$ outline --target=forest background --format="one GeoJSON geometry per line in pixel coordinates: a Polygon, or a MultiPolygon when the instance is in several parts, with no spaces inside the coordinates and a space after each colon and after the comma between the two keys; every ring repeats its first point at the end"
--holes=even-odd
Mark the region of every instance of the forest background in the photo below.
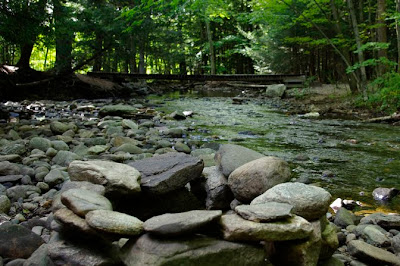
{"type": "Polygon", "coordinates": [[[251,74],[255,73],[306,74],[309,82],[332,83],[348,83],[352,93],[359,96],[358,104],[388,112],[399,111],[400,104],[400,0],[197,0],[168,0],[164,1],[148,0],[0,0],[0,64],[18,66],[20,70],[33,69],[57,75],[62,75],[76,71],[94,71],[140,73],[183,74],[251,74]]]}

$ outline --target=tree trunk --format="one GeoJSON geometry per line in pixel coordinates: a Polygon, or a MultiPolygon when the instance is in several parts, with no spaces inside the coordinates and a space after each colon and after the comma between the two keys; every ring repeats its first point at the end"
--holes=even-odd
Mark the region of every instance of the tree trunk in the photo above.
{"type": "MultiPolygon", "coordinates": [[[[379,25],[377,29],[377,41],[380,43],[387,43],[387,27],[385,21],[384,13],[386,12],[386,0],[378,0],[377,3],[377,24],[379,25]]],[[[382,57],[387,58],[388,54],[387,53],[387,49],[382,49],[378,50],[378,58],[382,57]]],[[[380,75],[384,74],[387,70],[387,66],[380,64],[378,67],[378,74],[380,75]]]]}
{"type": "Polygon", "coordinates": [[[19,60],[16,66],[22,69],[30,69],[30,65],[29,65],[32,52],[33,51],[34,43],[25,43],[27,44],[23,44],[21,48],[21,55],[19,60]]]}
{"type": "Polygon", "coordinates": [[[209,45],[209,52],[210,60],[211,74],[214,75],[216,74],[216,65],[215,58],[214,47],[212,37],[212,33],[210,27],[210,22],[207,18],[205,21],[206,27],[207,37],[209,45]]]}
{"type": "Polygon", "coordinates": [[[365,66],[363,66],[364,58],[364,54],[362,50],[360,49],[362,44],[359,32],[359,30],[355,13],[354,5],[352,0],[347,0],[347,2],[351,19],[353,30],[355,37],[358,53],[358,60],[360,65],[361,77],[360,85],[363,96],[366,100],[367,96],[366,86],[367,84],[367,79],[365,66]]]}
{"type": "Polygon", "coordinates": [[[68,24],[69,20],[68,16],[68,12],[63,5],[61,1],[54,1],[54,13],[55,25],[56,47],[56,56],[55,69],[57,73],[62,73],[70,71],[72,67],[72,52],[73,32],[70,28],[68,24]]]}
{"type": "MultiPolygon", "coordinates": [[[[396,20],[396,24],[397,42],[397,56],[398,54],[397,60],[398,64],[397,66],[397,70],[400,74],[400,19],[398,19],[396,20]]],[[[396,0],[396,10],[399,14],[400,12],[400,0],[396,0]]]]}
{"type": "MultiPolygon", "coordinates": [[[[103,37],[100,33],[96,33],[96,37],[95,44],[96,48],[94,49],[97,51],[101,51],[103,48],[103,37]]],[[[99,56],[95,58],[93,66],[93,71],[101,71],[102,67],[102,63],[103,59],[101,58],[104,56],[100,55],[99,56]]]]}
{"type": "MultiPolygon", "coordinates": [[[[341,71],[341,75],[346,76],[352,94],[357,94],[355,93],[359,92],[357,84],[357,79],[352,76],[351,74],[347,74],[345,70],[346,70],[347,66],[346,65],[343,61],[339,61],[342,65],[341,71]]],[[[334,24],[334,28],[337,36],[338,35],[342,35],[343,33],[339,23],[339,17],[337,9],[334,0],[330,0],[330,2],[333,18],[335,23],[334,24]]],[[[349,50],[346,46],[341,48],[341,51],[347,62],[351,62],[350,54],[349,50]]]]}

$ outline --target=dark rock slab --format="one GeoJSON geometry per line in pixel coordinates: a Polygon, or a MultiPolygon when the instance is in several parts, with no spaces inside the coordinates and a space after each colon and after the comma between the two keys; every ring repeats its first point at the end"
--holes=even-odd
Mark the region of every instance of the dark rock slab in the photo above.
{"type": "Polygon", "coordinates": [[[383,228],[388,230],[393,229],[395,229],[400,230],[400,215],[389,215],[381,213],[376,213],[369,215],[361,219],[360,224],[373,224],[378,225],[383,228]]]}
{"type": "Polygon", "coordinates": [[[284,203],[272,202],[266,202],[268,203],[253,205],[240,205],[235,208],[235,212],[239,214],[242,217],[247,220],[258,222],[264,222],[280,220],[288,218],[292,216],[291,211],[294,207],[292,205],[284,203]]]}
{"type": "Polygon", "coordinates": [[[244,265],[242,266],[251,265],[266,265],[264,251],[260,246],[255,246],[247,244],[237,243],[230,242],[202,236],[194,236],[189,238],[171,239],[162,239],[146,234],[136,240],[132,238],[123,248],[121,257],[126,266],[159,265],[244,265]]]}
{"type": "Polygon", "coordinates": [[[194,210],[190,211],[181,213],[171,213],[165,214],[158,216],[153,217],[144,222],[144,229],[149,232],[154,234],[166,236],[173,236],[182,235],[195,232],[220,218],[223,212],[219,210],[194,210]]]}
{"type": "Polygon", "coordinates": [[[30,257],[32,253],[44,243],[41,237],[34,233],[30,230],[23,226],[14,224],[6,223],[0,224],[0,257],[9,258],[26,258],[30,257]]]}
{"type": "Polygon", "coordinates": [[[7,161],[4,161],[0,162],[0,176],[13,175],[20,175],[21,173],[21,169],[17,164],[11,163],[7,161]]]}
{"type": "Polygon", "coordinates": [[[19,182],[23,177],[23,175],[8,175],[4,176],[0,176],[0,183],[12,182],[13,183],[19,182]]]}
{"type": "Polygon", "coordinates": [[[48,246],[47,244],[43,244],[25,261],[23,265],[26,266],[53,266],[55,265],[51,259],[50,258],[48,252],[48,246]]]}
{"type": "Polygon", "coordinates": [[[216,166],[211,166],[213,167],[208,167],[204,168],[203,173],[206,179],[205,185],[206,195],[206,205],[207,209],[222,209],[222,210],[230,208],[230,203],[234,198],[233,194],[231,190],[228,185],[228,180],[216,166]]]}
{"type": "Polygon", "coordinates": [[[396,266],[400,265],[400,261],[398,257],[392,253],[382,249],[375,247],[360,240],[353,240],[348,243],[348,251],[351,255],[368,264],[369,265],[396,265],[396,266]]]}
{"type": "Polygon", "coordinates": [[[204,165],[202,160],[192,156],[182,153],[168,153],[130,163],[129,165],[135,168],[142,174],[141,185],[144,190],[156,194],[161,194],[173,191],[183,187],[189,182],[200,177],[201,176],[204,165]]]}

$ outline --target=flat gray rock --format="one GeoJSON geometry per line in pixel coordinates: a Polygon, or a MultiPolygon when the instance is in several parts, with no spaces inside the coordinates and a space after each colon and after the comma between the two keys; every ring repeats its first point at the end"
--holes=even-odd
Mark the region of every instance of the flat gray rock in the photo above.
{"type": "Polygon", "coordinates": [[[21,169],[17,164],[11,163],[7,161],[1,161],[0,164],[0,176],[13,175],[20,175],[21,173],[21,169]]]}
{"type": "Polygon", "coordinates": [[[54,212],[54,217],[58,222],[62,224],[65,230],[65,231],[69,232],[78,233],[84,233],[90,235],[96,235],[97,233],[93,228],[89,226],[85,219],[79,216],[72,211],[66,208],[62,208],[54,212]]]}
{"type": "Polygon", "coordinates": [[[129,165],[108,161],[92,160],[94,161],[75,161],[70,164],[68,170],[71,181],[86,181],[105,186],[106,193],[113,193],[125,195],[136,194],[141,191],[140,183],[141,175],[139,171],[129,165]]]}
{"type": "Polygon", "coordinates": [[[347,248],[348,246],[348,251],[351,255],[368,264],[369,265],[393,265],[400,266],[400,260],[397,256],[392,253],[382,249],[375,247],[360,240],[353,240],[348,243],[347,248]]]}
{"type": "Polygon", "coordinates": [[[289,165],[283,160],[279,158],[269,156],[267,157],[263,157],[249,162],[237,168],[229,175],[228,184],[232,191],[236,199],[244,203],[249,202],[269,189],[278,184],[289,181],[291,172],[289,165]]]}
{"type": "Polygon", "coordinates": [[[172,239],[163,239],[157,238],[148,234],[146,234],[137,239],[132,239],[122,248],[121,257],[126,266],[136,266],[151,265],[155,266],[168,265],[236,265],[249,266],[266,265],[263,247],[239,243],[230,242],[202,236],[194,236],[176,240],[172,239]]]}
{"type": "Polygon", "coordinates": [[[201,176],[204,165],[202,160],[192,156],[182,153],[168,153],[141,160],[128,164],[138,170],[142,175],[141,185],[144,190],[156,194],[162,194],[176,190],[185,186],[189,182],[200,177],[201,176]]]}
{"type": "Polygon", "coordinates": [[[105,192],[105,187],[101,185],[90,183],[92,182],[82,181],[68,181],[64,183],[61,190],[59,191],[63,192],[66,191],[70,189],[84,189],[89,190],[104,196],[105,192]]]}
{"type": "Polygon", "coordinates": [[[112,210],[112,205],[110,201],[105,197],[94,192],[88,190],[82,189],[71,189],[66,191],[61,194],[61,202],[76,214],[83,217],[90,211],[95,210],[112,210]]]}
{"type": "Polygon", "coordinates": [[[103,210],[95,210],[87,213],[85,219],[89,226],[97,230],[102,232],[114,234],[122,236],[133,236],[140,235],[143,230],[143,222],[135,217],[122,213],[113,211],[103,210]]]}
{"type": "Polygon", "coordinates": [[[253,200],[250,205],[254,205],[269,202],[276,202],[287,203],[293,206],[292,212],[308,220],[315,220],[325,215],[331,202],[331,194],[322,188],[301,183],[283,183],[275,186],[253,200]]]}
{"type": "Polygon", "coordinates": [[[284,203],[272,202],[266,202],[268,203],[253,205],[240,205],[235,208],[235,212],[245,219],[256,222],[266,222],[280,220],[288,218],[292,216],[291,211],[294,207],[292,205],[284,203]]]}
{"type": "Polygon", "coordinates": [[[380,213],[375,213],[367,216],[361,219],[360,224],[373,224],[378,225],[388,230],[391,229],[395,229],[400,230],[400,215],[396,214],[397,215],[391,215],[380,213]]]}
{"type": "Polygon", "coordinates": [[[221,145],[218,151],[215,155],[215,160],[217,165],[224,175],[224,176],[228,177],[235,169],[249,162],[262,157],[266,157],[264,155],[253,150],[246,148],[242,146],[231,144],[225,144],[221,145]]]}
{"type": "Polygon", "coordinates": [[[20,181],[23,177],[23,175],[8,175],[4,176],[0,176],[0,183],[12,182],[13,183],[20,181]]]}
{"type": "Polygon", "coordinates": [[[168,236],[173,236],[182,235],[195,232],[200,229],[213,222],[220,218],[223,212],[219,210],[193,210],[188,212],[176,213],[170,213],[157,216],[151,218],[144,222],[144,227],[145,231],[155,234],[159,235],[168,236]]]}
{"type": "Polygon", "coordinates": [[[53,156],[52,162],[55,164],[62,166],[68,166],[71,162],[76,160],[80,160],[81,158],[80,156],[72,152],[68,151],[60,150],[60,152],[59,150],[54,158],[53,156]]]}
{"type": "Polygon", "coordinates": [[[7,189],[6,194],[9,199],[13,202],[19,200],[17,199],[22,198],[24,199],[28,197],[30,195],[34,193],[36,193],[40,194],[41,192],[40,188],[37,187],[32,185],[16,185],[18,186],[14,186],[7,189]]]}
{"type": "Polygon", "coordinates": [[[276,222],[260,223],[246,220],[234,213],[232,214],[227,214],[222,216],[220,221],[222,228],[223,235],[225,240],[234,241],[283,241],[308,238],[314,229],[308,221],[303,218],[298,216],[294,216],[287,219],[276,222]]]}

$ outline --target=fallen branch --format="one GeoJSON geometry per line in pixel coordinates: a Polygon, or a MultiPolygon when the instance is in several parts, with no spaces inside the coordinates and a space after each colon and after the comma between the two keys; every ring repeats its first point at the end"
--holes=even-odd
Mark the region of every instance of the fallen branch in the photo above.
{"type": "Polygon", "coordinates": [[[389,116],[386,116],[374,118],[365,120],[365,122],[370,122],[374,123],[383,122],[400,121],[400,113],[395,112],[395,113],[389,116]]]}

